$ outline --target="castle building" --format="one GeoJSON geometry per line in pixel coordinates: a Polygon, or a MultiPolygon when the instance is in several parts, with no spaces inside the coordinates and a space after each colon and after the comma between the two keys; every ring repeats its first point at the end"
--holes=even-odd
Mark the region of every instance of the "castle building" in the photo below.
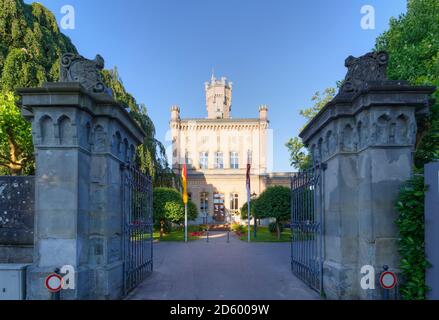
{"type": "Polygon", "coordinates": [[[181,119],[179,106],[172,106],[170,125],[172,140],[172,168],[176,174],[180,175],[183,163],[187,163],[188,196],[198,207],[200,213],[198,220],[194,223],[207,223],[229,221],[240,221],[239,214],[241,206],[247,201],[246,186],[246,168],[247,162],[251,162],[251,192],[253,196],[259,196],[268,186],[277,185],[290,186],[290,173],[269,173],[267,169],[268,156],[267,151],[269,123],[267,106],[262,104],[259,108],[259,116],[255,118],[231,118],[232,102],[232,83],[225,78],[217,79],[212,75],[211,80],[205,83],[205,90],[207,118],[197,118],[181,119]]]}

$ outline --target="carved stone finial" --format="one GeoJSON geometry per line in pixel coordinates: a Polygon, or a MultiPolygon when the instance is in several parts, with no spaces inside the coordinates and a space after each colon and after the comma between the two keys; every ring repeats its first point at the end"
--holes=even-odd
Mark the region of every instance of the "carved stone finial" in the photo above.
{"type": "Polygon", "coordinates": [[[387,74],[388,54],[383,51],[379,52],[371,52],[357,58],[350,56],[345,60],[345,65],[348,69],[344,82],[340,90],[340,93],[355,93],[364,88],[366,82],[371,81],[387,80],[387,74]]]}
{"type": "Polygon", "coordinates": [[[87,90],[91,92],[97,93],[108,92],[111,96],[111,90],[105,87],[100,72],[104,67],[104,60],[101,55],[96,55],[95,60],[89,60],[78,54],[71,53],[67,53],[62,56],[60,66],[60,82],[78,82],[87,90]]]}

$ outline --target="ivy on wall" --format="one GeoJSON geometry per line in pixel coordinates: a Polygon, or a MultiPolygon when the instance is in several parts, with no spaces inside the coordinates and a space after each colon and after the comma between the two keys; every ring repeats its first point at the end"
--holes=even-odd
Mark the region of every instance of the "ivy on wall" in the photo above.
{"type": "Polygon", "coordinates": [[[400,266],[404,279],[400,287],[400,291],[404,299],[411,300],[424,300],[428,289],[425,282],[425,269],[430,265],[425,257],[424,226],[424,202],[426,187],[424,184],[424,176],[419,174],[407,181],[401,189],[396,207],[399,213],[399,217],[396,222],[399,228],[400,235],[399,242],[399,252],[401,256],[400,266]]]}

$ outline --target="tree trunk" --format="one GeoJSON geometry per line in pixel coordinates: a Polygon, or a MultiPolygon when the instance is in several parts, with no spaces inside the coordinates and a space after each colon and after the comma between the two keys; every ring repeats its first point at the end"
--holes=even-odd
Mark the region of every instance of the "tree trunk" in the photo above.
{"type": "Polygon", "coordinates": [[[18,155],[20,151],[17,145],[11,136],[8,135],[7,139],[8,139],[9,146],[10,160],[8,166],[12,175],[14,176],[20,174],[20,173],[22,169],[22,165],[21,161],[18,160],[18,155]]]}
{"type": "Polygon", "coordinates": [[[280,230],[280,226],[278,221],[276,221],[276,225],[277,239],[280,240],[281,233],[280,230]]]}

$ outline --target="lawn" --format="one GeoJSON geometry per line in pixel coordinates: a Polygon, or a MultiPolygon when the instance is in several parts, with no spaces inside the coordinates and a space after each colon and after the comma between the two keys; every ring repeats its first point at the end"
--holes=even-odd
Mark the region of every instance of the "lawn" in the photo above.
{"type": "MultiPolygon", "coordinates": [[[[251,242],[290,242],[291,240],[291,230],[286,228],[284,230],[281,234],[281,236],[280,240],[277,239],[277,235],[270,232],[267,227],[258,226],[257,229],[257,236],[258,237],[254,238],[253,230],[253,226],[251,226],[251,235],[250,233],[251,238],[251,242]]],[[[245,241],[247,241],[247,227],[244,227],[244,232],[240,235],[240,240],[245,241]]]]}
{"type": "MultiPolygon", "coordinates": [[[[154,231],[153,236],[154,240],[167,241],[184,241],[184,228],[177,228],[179,229],[175,229],[168,233],[164,234],[161,240],[160,239],[160,232],[157,230],[154,231]]],[[[204,237],[203,233],[197,233],[201,235],[199,236],[194,235],[191,233],[195,232],[198,232],[198,229],[192,226],[189,226],[188,231],[188,241],[195,240],[199,239],[204,237]]]]}

